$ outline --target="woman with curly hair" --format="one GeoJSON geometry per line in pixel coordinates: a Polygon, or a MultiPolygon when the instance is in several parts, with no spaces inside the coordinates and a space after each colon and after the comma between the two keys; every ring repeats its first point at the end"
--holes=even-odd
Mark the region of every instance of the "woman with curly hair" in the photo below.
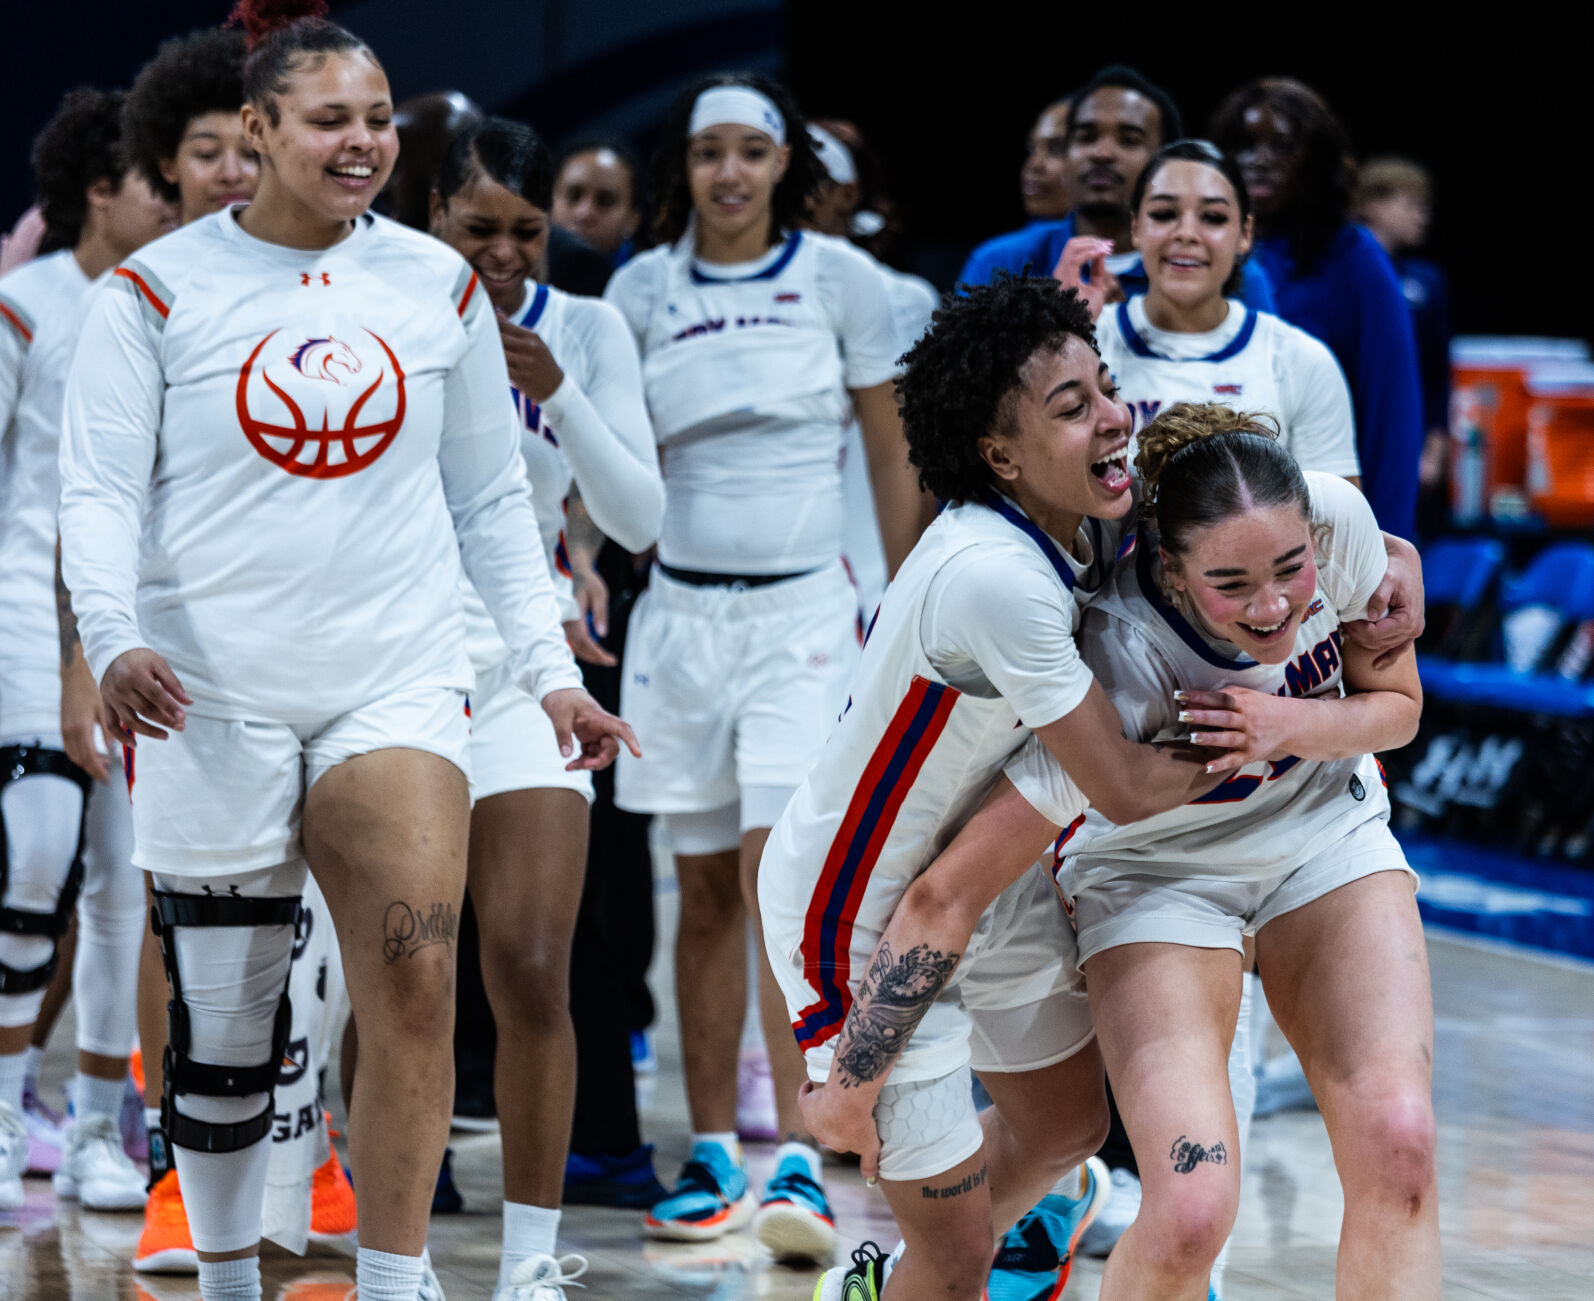
{"type": "MultiPolygon", "coordinates": [[[[763,843],[844,704],[846,675],[857,653],[855,598],[841,562],[842,500],[839,461],[845,421],[854,408],[862,424],[889,564],[899,564],[917,537],[924,508],[908,467],[891,385],[898,350],[887,289],[871,260],[841,240],[801,230],[807,201],[825,177],[802,116],[785,88],[756,75],[718,75],[689,86],[667,116],[655,165],[656,247],[619,268],[606,292],[637,336],[650,414],[660,448],[667,502],[651,586],[636,607],[625,656],[623,706],[650,738],[647,757],[618,769],[616,803],[627,810],[663,814],[681,885],[676,979],[694,1145],[679,1187],[645,1221],[649,1234],[708,1239],[746,1222],[755,1213],[736,1138],[737,1050],[745,1008],[745,935],[763,843]]],[[[766,959],[760,953],[760,1003],[784,1144],[759,1218],[759,1234],[780,1254],[818,1259],[831,1249],[835,1232],[819,1182],[819,1158],[796,1109],[802,1069],[766,959]]]]}
{"type": "Polygon", "coordinates": [[[1278,315],[1328,344],[1344,372],[1352,395],[1362,484],[1382,528],[1403,537],[1413,537],[1423,430],[1421,390],[1410,313],[1390,259],[1369,230],[1349,220],[1355,174],[1347,132],[1327,104],[1309,87],[1288,78],[1264,78],[1240,87],[1220,105],[1211,122],[1210,138],[1238,162],[1256,212],[1257,238],[1252,257],[1270,276],[1278,315]]]}
{"type": "Polygon", "coordinates": [[[136,77],[124,107],[124,131],[131,160],[168,201],[178,204],[181,225],[233,204],[248,201],[254,193],[260,171],[257,157],[244,138],[240,116],[246,40],[242,30],[207,28],[165,41],[136,77]]]}
{"type": "Polygon", "coordinates": [[[1340,1296],[1438,1297],[1439,1245],[1433,1154],[1431,999],[1413,876],[1388,828],[1389,804],[1374,752],[1406,744],[1418,726],[1422,694],[1411,646],[1386,658],[1354,642],[1350,625],[1376,604],[1391,561],[1366,499],[1339,477],[1298,468],[1268,419],[1213,405],[1177,404],[1138,434],[1137,466],[1149,503],[1134,561],[1122,565],[1082,619],[1080,653],[1116,705],[1128,736],[1150,743],[1223,747],[1225,780],[1207,795],[1129,826],[1099,807],[1080,814],[1073,774],[1033,737],[931,872],[1022,872],[1052,839],[1057,886],[1069,908],[1100,1047],[1138,1160],[1144,1195],[1138,1215],[1108,1260],[1101,1296],[1200,1301],[1237,1209],[1241,1159],[1228,1060],[1241,1000],[1242,938],[1254,934],[1261,979],[1281,1027],[1299,1052],[1326,1121],[1345,1194],[1338,1281],[1340,1296]]]}

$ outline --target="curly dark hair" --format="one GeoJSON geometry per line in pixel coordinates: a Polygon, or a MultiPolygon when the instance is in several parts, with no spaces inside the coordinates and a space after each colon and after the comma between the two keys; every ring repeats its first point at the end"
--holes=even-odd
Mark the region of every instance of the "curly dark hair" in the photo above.
{"type": "Polygon", "coordinates": [[[180,198],[177,187],[161,176],[160,163],[174,158],[190,121],[210,112],[237,112],[244,102],[243,69],[246,56],[246,39],[243,31],[206,28],[163,42],[152,60],[141,69],[125,99],[122,128],[130,162],[138,168],[158,194],[175,203],[180,198]]]}
{"type": "Polygon", "coordinates": [[[121,144],[122,92],[109,92],[86,86],[69,91],[53,117],[34,141],[31,160],[38,203],[46,226],[45,247],[49,249],[72,248],[78,243],[87,213],[86,190],[99,180],[109,181],[113,190],[118,189],[129,166],[121,144]]]}
{"type": "Polygon", "coordinates": [[[991,284],[959,287],[934,313],[930,328],[902,358],[905,369],[895,384],[912,465],[918,469],[920,486],[944,502],[979,500],[995,483],[977,444],[982,436],[1003,430],[1012,420],[1011,403],[1023,384],[1022,371],[1032,357],[1043,349],[1060,349],[1071,335],[1098,351],[1088,307],[1073,289],[1062,289],[1052,278],[1018,277],[999,271],[991,284]]]}
{"type": "Polygon", "coordinates": [[[1214,112],[1209,129],[1210,138],[1226,153],[1238,157],[1251,143],[1244,121],[1247,110],[1264,105],[1292,123],[1299,131],[1302,151],[1292,209],[1281,217],[1278,232],[1288,237],[1293,255],[1304,268],[1316,264],[1348,219],[1355,182],[1355,168],[1348,133],[1327,103],[1315,90],[1294,79],[1273,77],[1254,80],[1231,93],[1214,112]]]}
{"type": "Polygon", "coordinates": [[[689,120],[698,96],[714,86],[746,86],[768,96],[782,116],[791,153],[787,171],[775,187],[771,208],[771,244],[781,232],[801,224],[809,197],[828,177],[812,146],[804,118],[793,96],[779,83],[756,73],[710,74],[693,82],[675,99],[662,124],[659,147],[654,157],[652,192],[658,202],[653,219],[653,235],[659,243],[674,243],[685,233],[692,209],[686,162],[689,120]]]}

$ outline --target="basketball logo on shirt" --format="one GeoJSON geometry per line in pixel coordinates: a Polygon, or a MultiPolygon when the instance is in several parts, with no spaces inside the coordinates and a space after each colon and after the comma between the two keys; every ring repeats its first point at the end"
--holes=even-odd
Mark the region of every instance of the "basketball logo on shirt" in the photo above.
{"type": "Polygon", "coordinates": [[[351,343],[329,335],[307,338],[285,353],[275,353],[257,369],[262,353],[280,331],[272,331],[256,345],[241,369],[235,398],[240,427],[253,448],[266,460],[293,475],[317,479],[340,478],[369,467],[390,446],[404,420],[407,403],[404,372],[394,352],[381,337],[365,329],[384,354],[388,365],[376,364],[375,378],[366,385],[363,378],[370,368],[351,343]],[[379,412],[391,403],[391,414],[366,425],[359,421],[374,401],[379,412]],[[391,399],[380,390],[392,388],[391,399]]]}

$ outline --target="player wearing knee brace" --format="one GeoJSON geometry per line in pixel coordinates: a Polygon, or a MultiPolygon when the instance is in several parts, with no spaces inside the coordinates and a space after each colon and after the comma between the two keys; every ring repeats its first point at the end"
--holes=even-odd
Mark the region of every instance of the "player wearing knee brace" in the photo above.
{"type": "Polygon", "coordinates": [[[119,1121],[133,1030],[132,994],[143,911],[137,874],[130,864],[126,793],[111,778],[115,741],[103,735],[73,762],[63,737],[63,675],[73,686],[85,671],[70,626],[58,628],[55,583],[57,456],[64,389],[83,304],[96,277],[172,226],[171,212],[126,160],[120,137],[121,94],[83,89],[70,93],[34,144],[35,179],[49,236],[61,249],[0,278],[0,426],[3,430],[5,477],[0,483],[0,602],[8,613],[0,650],[0,1057],[0,1207],[20,1205],[15,1148],[26,1046],[56,964],[56,947],[81,896],[85,899],[78,952],[78,1070],[74,1086],[74,1117],[55,1178],[56,1191],[97,1210],[142,1208],[143,1180],[122,1151],[119,1121]]]}
{"type": "Polygon", "coordinates": [[[138,863],[156,874],[163,941],[174,981],[171,1067],[163,1103],[186,1196],[203,1297],[259,1296],[257,1256],[274,1085],[298,874],[308,862],[339,926],[350,997],[363,1028],[350,1153],[363,1184],[357,1281],[363,1301],[412,1301],[427,1289],[423,1224],[448,1128],[453,941],[464,876],[470,671],[457,586],[461,559],[510,650],[517,682],[539,697],[572,764],[601,766],[631,733],[581,691],[540,550],[493,316],[472,270],[444,245],[367,213],[392,167],[396,145],[387,80],[369,47],[321,17],[288,21],[280,3],[267,15],[244,9],[256,46],[245,68],[243,126],[263,170],[255,200],[190,224],[123,264],[90,313],[69,383],[62,463],[62,562],[88,655],[113,718],[140,738],[132,780],[138,863]],[[214,977],[215,936],[238,931],[252,940],[227,946],[245,966],[227,981],[214,977]]]}

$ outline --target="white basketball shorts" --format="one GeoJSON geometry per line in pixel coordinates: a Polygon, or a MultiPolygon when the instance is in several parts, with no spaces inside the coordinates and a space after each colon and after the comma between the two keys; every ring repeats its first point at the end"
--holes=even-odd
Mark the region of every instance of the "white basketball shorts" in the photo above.
{"type": "Polygon", "coordinates": [[[470,775],[472,799],[478,801],[507,791],[557,788],[578,791],[590,804],[595,795],[590,771],[565,771],[568,760],[559,753],[554,726],[538,702],[511,680],[508,661],[478,673],[477,689],[471,695],[470,775]]]}
{"type": "Polygon", "coordinates": [[[135,836],[134,863],[145,870],[179,876],[214,876],[269,868],[302,855],[301,821],[304,796],[325,772],[351,757],[393,747],[436,753],[469,775],[469,719],[465,692],[429,685],[399,691],[338,716],[308,724],[214,718],[188,712],[186,728],[162,741],[144,738],[127,754],[135,836]]]}
{"type": "Polygon", "coordinates": [[[707,812],[738,804],[742,786],[795,787],[801,783],[845,704],[846,688],[859,651],[856,597],[840,562],[810,574],[760,587],[694,586],[671,579],[656,568],[631,618],[623,669],[621,714],[634,729],[645,758],[622,752],[616,778],[616,803],[625,810],[653,813],[707,812]]]}

